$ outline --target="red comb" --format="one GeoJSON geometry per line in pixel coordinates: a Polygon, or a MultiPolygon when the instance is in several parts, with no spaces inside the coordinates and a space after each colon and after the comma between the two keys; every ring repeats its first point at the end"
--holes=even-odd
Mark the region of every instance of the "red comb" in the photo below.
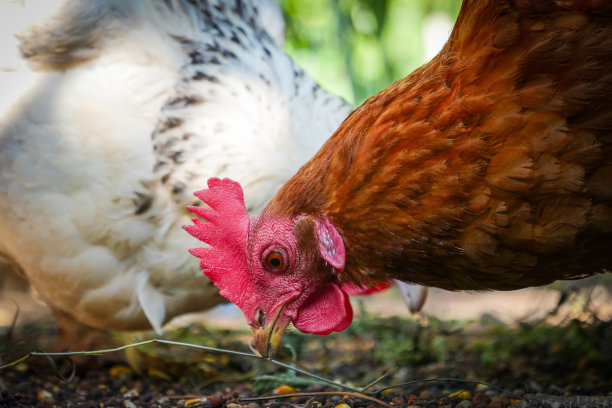
{"type": "Polygon", "coordinates": [[[190,253],[200,259],[200,266],[205,274],[220,290],[221,295],[240,306],[245,298],[251,295],[253,291],[246,287],[248,270],[247,242],[250,219],[244,203],[243,191],[239,183],[229,179],[209,178],[208,183],[208,189],[193,193],[211,208],[206,208],[189,205],[188,209],[206,221],[196,217],[192,218],[193,224],[182,227],[192,236],[208,244],[210,246],[189,249],[190,253]]]}

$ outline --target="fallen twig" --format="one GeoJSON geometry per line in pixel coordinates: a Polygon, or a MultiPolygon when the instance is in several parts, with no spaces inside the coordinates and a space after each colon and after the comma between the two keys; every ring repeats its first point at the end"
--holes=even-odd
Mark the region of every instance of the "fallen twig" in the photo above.
{"type": "Polygon", "coordinates": [[[331,391],[329,392],[307,392],[303,393],[283,394],[266,396],[256,397],[241,397],[240,400],[247,402],[261,401],[265,400],[286,398],[301,397],[316,396],[347,395],[356,398],[364,399],[375,403],[387,408],[394,408],[389,404],[372,396],[359,392],[351,392],[347,391],[343,392],[335,391],[331,391]]]}

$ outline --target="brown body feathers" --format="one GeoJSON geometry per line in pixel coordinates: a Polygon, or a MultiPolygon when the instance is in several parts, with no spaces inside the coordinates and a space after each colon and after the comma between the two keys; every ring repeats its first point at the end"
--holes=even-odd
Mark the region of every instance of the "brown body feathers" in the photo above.
{"type": "Polygon", "coordinates": [[[367,100],[342,125],[311,161],[281,189],[265,211],[282,215],[325,214],[339,230],[346,248],[346,276],[351,280],[369,285],[392,278],[450,289],[511,289],[590,275],[612,266],[612,6],[606,1],[584,1],[466,0],[447,45],[431,62],[367,100]]]}

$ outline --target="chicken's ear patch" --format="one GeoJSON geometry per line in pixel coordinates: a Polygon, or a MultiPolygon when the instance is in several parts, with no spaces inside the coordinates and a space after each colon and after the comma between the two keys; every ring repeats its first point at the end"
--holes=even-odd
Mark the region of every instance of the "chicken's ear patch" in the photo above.
{"type": "Polygon", "coordinates": [[[293,323],[296,328],[304,333],[310,333],[322,335],[327,335],[335,331],[341,331],[347,328],[351,324],[353,316],[353,312],[349,300],[349,296],[335,283],[329,282],[319,291],[309,297],[299,310],[296,318],[293,323]]]}
{"type": "Polygon", "coordinates": [[[341,235],[332,223],[327,217],[322,217],[316,221],[315,231],[318,243],[318,247],[321,258],[327,262],[338,272],[344,271],[346,253],[344,244],[341,235]]]}

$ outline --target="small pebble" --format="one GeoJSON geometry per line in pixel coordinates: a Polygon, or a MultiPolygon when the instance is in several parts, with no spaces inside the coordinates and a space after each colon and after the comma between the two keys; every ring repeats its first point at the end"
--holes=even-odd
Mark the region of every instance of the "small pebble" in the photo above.
{"type": "Polygon", "coordinates": [[[89,393],[87,394],[87,398],[94,401],[101,401],[104,397],[105,394],[104,394],[103,390],[96,388],[89,393]]]}
{"type": "Polygon", "coordinates": [[[400,396],[396,396],[391,400],[390,405],[401,405],[405,403],[405,402],[404,398],[400,396]]]}
{"type": "Polygon", "coordinates": [[[536,382],[532,380],[533,381],[529,381],[528,386],[532,392],[537,393],[541,393],[542,391],[542,387],[536,382]]]}
{"type": "Polygon", "coordinates": [[[46,405],[51,405],[55,404],[55,399],[53,395],[53,394],[46,390],[42,390],[38,392],[37,397],[38,401],[46,405]]]}
{"type": "Polygon", "coordinates": [[[135,398],[139,396],[140,395],[136,389],[130,389],[123,393],[123,397],[126,398],[135,398]]]}
{"type": "Polygon", "coordinates": [[[225,403],[225,399],[222,394],[215,394],[210,398],[210,402],[213,407],[220,407],[225,403]]]}
{"type": "Polygon", "coordinates": [[[472,400],[473,405],[476,407],[488,407],[491,401],[491,400],[488,396],[481,392],[477,392],[474,396],[472,400]]]}
{"type": "Polygon", "coordinates": [[[227,403],[226,406],[226,408],[241,408],[241,405],[236,403],[227,403]]]}
{"type": "Polygon", "coordinates": [[[441,406],[450,406],[451,404],[451,399],[447,397],[443,397],[438,399],[438,405],[441,406]]]}
{"type": "Polygon", "coordinates": [[[129,400],[124,400],[123,404],[124,408],[138,408],[134,403],[129,400]]]}
{"type": "Polygon", "coordinates": [[[494,397],[489,405],[489,408],[505,408],[509,406],[510,405],[510,401],[507,397],[503,395],[499,395],[499,396],[494,397]]]}
{"type": "Polygon", "coordinates": [[[248,404],[247,404],[246,408],[260,408],[260,405],[258,403],[252,402],[248,404]]]}
{"type": "Polygon", "coordinates": [[[427,390],[423,390],[419,395],[419,399],[430,400],[435,399],[435,397],[433,393],[427,390]]]}
{"type": "Polygon", "coordinates": [[[484,394],[488,396],[488,397],[492,399],[498,395],[499,395],[499,391],[491,389],[492,390],[488,390],[484,391],[484,394]]]}
{"type": "Polygon", "coordinates": [[[468,400],[462,400],[458,405],[457,403],[456,408],[471,408],[474,406],[472,402],[468,400]]]}
{"type": "Polygon", "coordinates": [[[324,385],[317,383],[309,387],[308,391],[311,392],[319,392],[324,391],[325,388],[324,385]]]}

